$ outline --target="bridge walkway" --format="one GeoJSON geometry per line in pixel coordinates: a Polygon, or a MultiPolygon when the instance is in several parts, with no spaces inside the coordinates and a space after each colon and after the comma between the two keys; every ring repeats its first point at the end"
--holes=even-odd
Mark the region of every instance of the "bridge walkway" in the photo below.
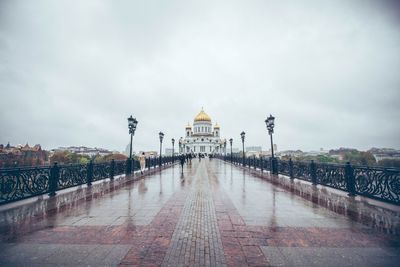
{"type": "Polygon", "coordinates": [[[254,175],[250,171],[233,166],[220,160],[195,159],[181,170],[177,165],[149,175],[145,178],[94,198],[65,206],[60,210],[22,224],[23,230],[10,233],[14,227],[6,224],[10,221],[18,225],[18,214],[13,219],[1,217],[0,226],[0,266],[145,266],[398,266],[400,255],[398,236],[386,234],[316,204],[254,175]]]}

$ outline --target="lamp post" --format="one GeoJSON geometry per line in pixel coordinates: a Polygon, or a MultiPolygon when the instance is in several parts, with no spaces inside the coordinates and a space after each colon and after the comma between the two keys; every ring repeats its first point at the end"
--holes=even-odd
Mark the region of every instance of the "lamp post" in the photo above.
{"type": "Polygon", "coordinates": [[[271,171],[273,174],[277,174],[276,165],[276,160],[274,156],[273,138],[272,136],[274,131],[274,124],[275,116],[274,118],[271,114],[265,121],[267,129],[268,129],[268,134],[270,135],[271,149],[272,162],[271,163],[271,171]]]}
{"type": "Polygon", "coordinates": [[[231,138],[229,139],[230,145],[230,159],[232,164],[232,155],[233,157],[232,153],[232,149],[233,139],[231,138]]]}
{"type": "Polygon", "coordinates": [[[244,167],[245,165],[245,154],[244,147],[245,133],[243,130],[240,135],[241,135],[242,145],[243,152],[242,157],[242,163],[244,167]]]}
{"type": "Polygon", "coordinates": [[[175,140],[173,137],[171,141],[172,141],[172,162],[174,162],[174,146],[175,140]]]}
{"type": "Polygon", "coordinates": [[[224,146],[224,159],[226,159],[226,147],[227,143],[225,138],[224,140],[224,144],[223,142],[224,146]]]}
{"type": "Polygon", "coordinates": [[[127,174],[130,174],[132,169],[132,142],[133,136],[135,132],[138,122],[135,117],[134,119],[131,114],[131,116],[128,119],[128,126],[130,137],[130,150],[128,162],[127,167],[127,174]]]}
{"type": "Polygon", "coordinates": [[[162,142],[164,137],[164,133],[163,132],[159,132],[160,146],[160,154],[159,161],[159,165],[161,168],[162,160],[162,142]]]}

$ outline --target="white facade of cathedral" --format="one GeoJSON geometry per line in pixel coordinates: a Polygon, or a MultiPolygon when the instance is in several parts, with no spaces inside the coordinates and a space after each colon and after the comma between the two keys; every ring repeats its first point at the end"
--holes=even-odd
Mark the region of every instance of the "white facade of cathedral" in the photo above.
{"type": "Polygon", "coordinates": [[[193,128],[189,123],[185,129],[185,137],[179,140],[179,153],[191,153],[198,154],[200,153],[209,155],[210,154],[224,154],[226,149],[226,140],[220,138],[220,128],[218,124],[212,126],[212,122],[210,117],[202,110],[194,119],[193,128]]]}

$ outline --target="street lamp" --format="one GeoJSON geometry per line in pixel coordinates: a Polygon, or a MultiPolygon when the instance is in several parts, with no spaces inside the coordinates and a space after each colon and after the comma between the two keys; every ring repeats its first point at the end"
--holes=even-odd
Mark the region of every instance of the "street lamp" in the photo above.
{"type": "Polygon", "coordinates": [[[242,157],[242,163],[244,167],[245,165],[245,154],[244,147],[245,133],[243,130],[240,135],[241,135],[242,145],[243,152],[242,157]]]}
{"type": "Polygon", "coordinates": [[[159,165],[161,168],[162,160],[162,142],[164,137],[164,133],[163,132],[159,132],[160,146],[160,154],[159,161],[159,165]]]}
{"type": "Polygon", "coordinates": [[[227,143],[225,138],[224,140],[224,144],[223,142],[224,146],[224,160],[226,160],[226,147],[227,143]]]}
{"type": "Polygon", "coordinates": [[[265,121],[267,129],[268,129],[268,134],[270,135],[271,149],[272,163],[271,161],[272,167],[271,165],[271,170],[273,174],[277,174],[276,165],[276,160],[274,156],[273,138],[272,136],[274,132],[274,124],[275,116],[274,118],[271,114],[265,121]]]}
{"type": "Polygon", "coordinates": [[[130,137],[130,149],[129,158],[127,166],[127,174],[130,174],[132,169],[132,142],[133,136],[135,132],[138,122],[135,117],[134,119],[131,114],[131,116],[128,119],[128,126],[130,137]]]}
{"type": "Polygon", "coordinates": [[[175,140],[173,137],[171,141],[172,141],[172,162],[174,162],[174,146],[175,140]]]}
{"type": "Polygon", "coordinates": [[[233,139],[231,138],[229,139],[230,145],[230,159],[232,164],[232,155],[233,157],[232,153],[232,149],[233,139]]]}

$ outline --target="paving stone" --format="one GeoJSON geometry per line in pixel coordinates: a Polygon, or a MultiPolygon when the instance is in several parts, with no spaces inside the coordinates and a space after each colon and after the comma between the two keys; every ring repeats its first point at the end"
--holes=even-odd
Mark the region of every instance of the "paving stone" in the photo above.
{"type": "Polygon", "coordinates": [[[163,266],[225,266],[225,262],[221,239],[217,223],[216,215],[208,177],[204,163],[198,167],[193,183],[195,184],[186,200],[181,216],[173,234],[170,247],[164,259],[163,266]]]}
{"type": "Polygon", "coordinates": [[[270,261],[270,264],[274,266],[324,266],[398,266],[400,259],[400,255],[386,251],[381,248],[359,248],[355,247],[349,248],[332,248],[310,247],[306,248],[302,247],[261,247],[262,251],[270,261]],[[387,256],[388,252],[391,256],[387,256]]]}

